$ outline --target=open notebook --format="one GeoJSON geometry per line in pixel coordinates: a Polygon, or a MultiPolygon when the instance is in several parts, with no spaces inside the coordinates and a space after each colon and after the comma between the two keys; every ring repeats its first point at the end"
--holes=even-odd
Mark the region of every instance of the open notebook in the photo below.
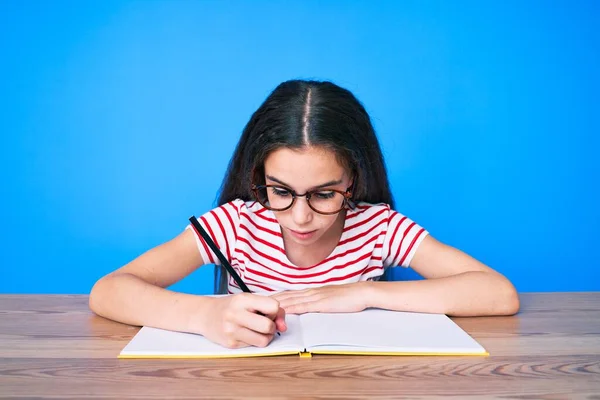
{"type": "Polygon", "coordinates": [[[434,314],[399,312],[376,309],[370,309],[356,313],[314,313],[286,316],[288,330],[275,338],[268,346],[263,348],[253,347],[238,349],[229,349],[216,344],[200,335],[163,330],[145,326],[139,331],[119,354],[119,358],[214,358],[268,356],[296,354],[307,356],[314,354],[415,355],[488,355],[487,351],[469,335],[444,314],[434,314]]]}

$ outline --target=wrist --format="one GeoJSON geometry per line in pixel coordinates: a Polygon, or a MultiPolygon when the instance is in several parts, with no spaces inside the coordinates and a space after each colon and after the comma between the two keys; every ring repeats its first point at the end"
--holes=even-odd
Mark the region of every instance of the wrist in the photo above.
{"type": "Polygon", "coordinates": [[[208,325],[209,311],[213,306],[216,298],[206,297],[208,296],[186,295],[186,299],[185,304],[181,311],[185,322],[185,331],[198,334],[204,335],[207,325],[208,325]]]}
{"type": "Polygon", "coordinates": [[[379,303],[378,299],[379,295],[379,289],[376,281],[363,281],[365,282],[360,282],[361,286],[361,291],[360,295],[364,300],[364,309],[371,308],[377,308],[379,303]]]}

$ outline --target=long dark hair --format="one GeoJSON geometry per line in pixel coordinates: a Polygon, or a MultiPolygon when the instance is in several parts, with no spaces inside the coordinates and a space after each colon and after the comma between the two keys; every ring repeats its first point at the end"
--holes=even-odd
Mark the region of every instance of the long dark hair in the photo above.
{"type": "MultiPolygon", "coordinates": [[[[369,116],[364,107],[351,92],[329,81],[291,80],[279,84],[253,114],[245,127],[229,164],[221,187],[218,204],[222,205],[235,199],[253,200],[251,184],[264,184],[264,161],[271,152],[279,148],[301,149],[307,146],[322,147],[333,151],[341,165],[347,168],[354,178],[352,202],[386,203],[394,208],[394,200],[390,190],[383,156],[369,116]]],[[[215,272],[215,293],[227,293],[227,273],[222,267],[216,267],[215,272]]]]}

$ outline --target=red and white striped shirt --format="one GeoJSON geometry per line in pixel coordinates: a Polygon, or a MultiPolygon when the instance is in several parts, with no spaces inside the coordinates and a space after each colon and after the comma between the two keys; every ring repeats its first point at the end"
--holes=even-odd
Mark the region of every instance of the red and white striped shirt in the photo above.
{"type": "MultiPolygon", "coordinates": [[[[358,203],[355,209],[347,209],[343,232],[337,246],[327,258],[313,266],[297,267],[286,256],[281,229],[272,211],[264,208],[260,203],[252,201],[234,200],[210,211],[198,218],[199,223],[203,226],[252,292],[264,292],[306,289],[331,284],[342,284],[375,279],[382,275],[385,267],[398,265],[408,267],[417,248],[428,232],[407,217],[393,210],[386,204],[358,203]]],[[[197,245],[205,264],[221,264],[218,259],[202,239],[196,234],[197,245]]],[[[240,289],[230,276],[228,287],[229,293],[240,293],[240,289]]]]}

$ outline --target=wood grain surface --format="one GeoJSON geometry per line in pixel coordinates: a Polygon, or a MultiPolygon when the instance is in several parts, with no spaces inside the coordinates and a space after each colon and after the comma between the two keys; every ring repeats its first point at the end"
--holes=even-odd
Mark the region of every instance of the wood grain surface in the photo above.
{"type": "Polygon", "coordinates": [[[139,329],[97,317],[89,310],[86,295],[0,295],[0,398],[86,399],[196,399],[320,398],[325,399],[426,399],[451,396],[456,399],[600,399],[600,292],[581,293],[521,293],[521,313],[511,317],[452,318],[455,322],[482,344],[490,353],[489,357],[471,356],[442,357],[438,356],[315,356],[309,359],[292,356],[239,359],[139,360],[117,360],[117,355],[139,329]]]}

